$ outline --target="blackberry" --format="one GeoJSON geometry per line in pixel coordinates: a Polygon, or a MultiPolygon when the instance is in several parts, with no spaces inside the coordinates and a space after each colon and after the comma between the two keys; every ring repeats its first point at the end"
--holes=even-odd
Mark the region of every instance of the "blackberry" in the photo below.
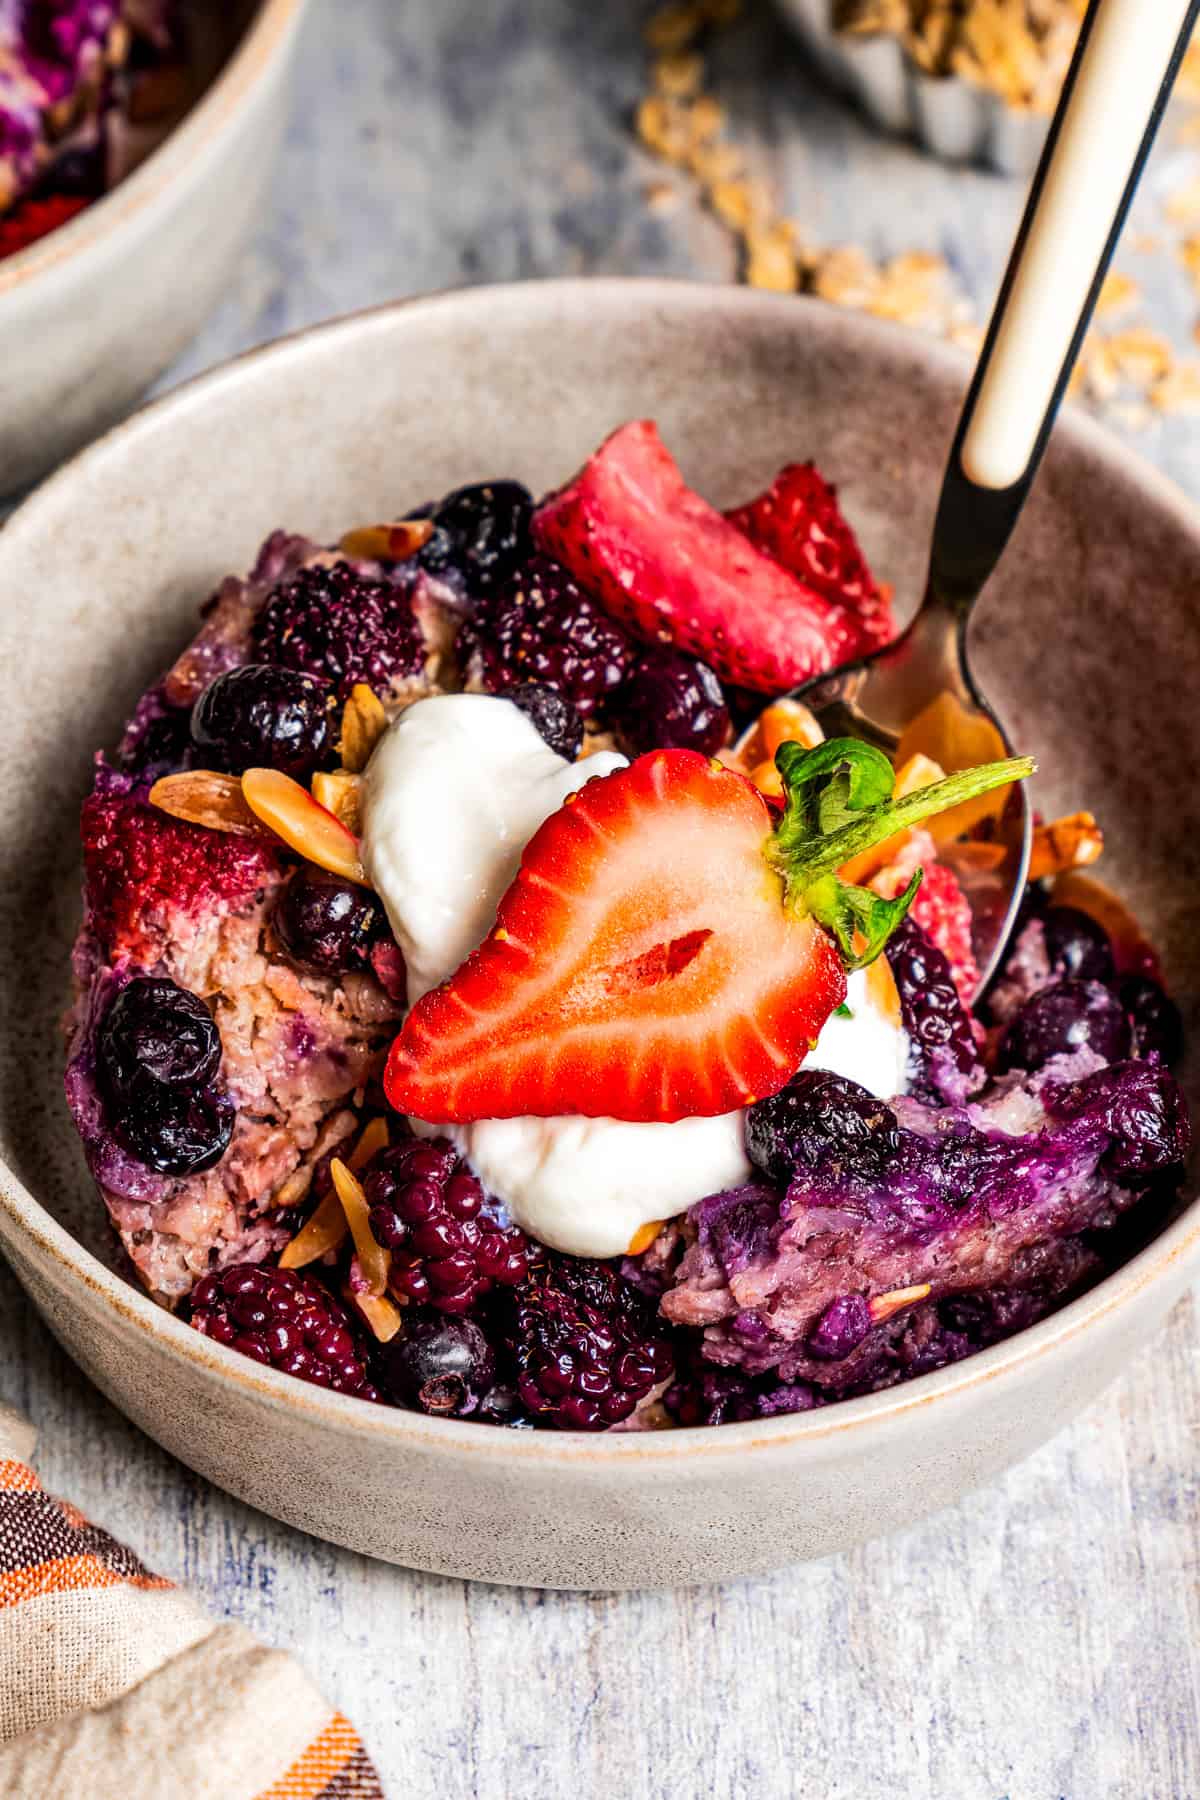
{"type": "Polygon", "coordinates": [[[249,768],[274,768],[302,782],[331,760],[336,730],[333,686],[327,681],[296,670],[267,664],[248,664],[219,675],[196,701],[191,717],[191,739],[212,766],[239,775],[249,768]]]}
{"type": "Polygon", "coordinates": [[[437,1416],[466,1416],[476,1413],[492,1388],[495,1376],[495,1355],[482,1330],[474,1321],[433,1312],[422,1315],[416,1308],[407,1308],[403,1332],[380,1350],[378,1358],[384,1390],[401,1405],[437,1416]]]}
{"type": "Polygon", "coordinates": [[[1051,904],[1043,916],[1046,953],[1055,976],[1112,984],[1115,977],[1115,961],[1110,939],[1101,925],[1087,914],[1075,908],[1051,904]]]}
{"type": "Polygon", "coordinates": [[[890,1108],[856,1083],[826,1071],[801,1069],[781,1092],[750,1107],[746,1122],[746,1146],[752,1162],[780,1187],[787,1189],[796,1173],[816,1174],[836,1170],[839,1176],[875,1181],[881,1179],[900,1151],[899,1124],[890,1108]]]}
{"type": "Polygon", "coordinates": [[[97,1076],[108,1120],[117,1139],[133,1156],[159,1173],[182,1176],[208,1169],[221,1159],[232,1137],[236,1111],[227,1093],[214,1083],[221,1057],[220,1035],[207,1008],[200,999],[165,978],[142,978],[131,981],[111,1003],[97,1038],[97,1076]]]}
{"type": "Polygon", "coordinates": [[[623,745],[633,756],[659,748],[687,748],[712,757],[729,740],[730,716],[719,679],[708,665],[672,649],[643,654],[621,690],[617,704],[617,725],[623,745]]]}
{"type": "Polygon", "coordinates": [[[471,597],[484,596],[513,574],[529,554],[533,501],[528,489],[516,481],[503,480],[462,487],[450,493],[431,511],[434,533],[416,559],[427,572],[438,575],[454,570],[460,574],[471,597]]]}
{"type": "Polygon", "coordinates": [[[575,761],[582,746],[583,726],[579,715],[569,699],[552,687],[539,682],[527,681],[503,692],[503,696],[514,704],[528,717],[550,748],[567,761],[575,761]]]}
{"type": "Polygon", "coordinates": [[[1156,980],[1144,975],[1129,975],[1119,983],[1119,997],[1130,1023],[1132,1038],[1132,1053],[1141,1059],[1155,1053],[1168,1068],[1174,1065],[1182,1055],[1184,1035],[1182,1016],[1179,1009],[1156,980]]]}
{"type": "Polygon", "coordinates": [[[546,1253],[516,1292],[503,1326],[506,1347],[516,1367],[518,1396],[537,1422],[562,1429],[601,1430],[626,1419],[656,1384],[671,1375],[671,1348],[657,1323],[653,1304],[606,1263],[546,1253]]]}
{"type": "Polygon", "coordinates": [[[252,625],[253,650],[262,660],[329,680],[343,699],[356,683],[364,683],[383,694],[393,682],[418,675],[424,665],[424,640],[407,594],[392,582],[363,575],[343,559],[330,566],[314,565],[303,567],[273,590],[252,625]]]}
{"type": "Polygon", "coordinates": [[[335,976],[352,969],[368,967],[373,943],[386,933],[386,922],[380,902],[369,890],[311,865],[303,865],[290,877],[277,898],[272,917],[273,928],[286,955],[300,967],[312,973],[335,976]]]}
{"type": "Polygon", "coordinates": [[[1046,986],[1028,1000],[1007,1029],[999,1050],[999,1067],[1004,1070],[1017,1068],[1032,1072],[1040,1069],[1053,1058],[1087,1048],[1111,1064],[1129,1054],[1130,1028],[1123,1006],[1110,990],[1096,981],[1065,979],[1046,986]]]}
{"type": "Polygon", "coordinates": [[[909,1092],[930,1104],[961,1104],[982,1085],[984,1074],[969,1014],[958,993],[949,960],[912,918],[907,916],[888,943],[887,958],[900,997],[902,1020],[909,1043],[909,1092]]]}
{"type": "Polygon", "coordinates": [[[206,1275],[196,1287],[191,1298],[191,1324],[203,1334],[281,1372],[325,1388],[371,1400],[381,1398],[368,1376],[366,1361],[346,1312],[332,1294],[314,1278],[296,1271],[242,1263],[206,1275]]]}
{"type": "Polygon", "coordinates": [[[520,1230],[500,1225],[487,1215],[482,1187],[446,1140],[412,1140],[381,1153],[372,1161],[364,1178],[372,1232],[378,1243],[392,1252],[391,1285],[401,1297],[453,1314],[465,1313],[495,1284],[512,1285],[523,1279],[528,1263],[528,1242],[520,1230]]]}
{"type": "Polygon", "coordinates": [[[488,692],[502,692],[529,681],[547,684],[568,700],[585,722],[619,688],[633,664],[634,650],[626,634],[576,583],[566,569],[546,556],[534,556],[462,629],[459,642],[488,692]]]}

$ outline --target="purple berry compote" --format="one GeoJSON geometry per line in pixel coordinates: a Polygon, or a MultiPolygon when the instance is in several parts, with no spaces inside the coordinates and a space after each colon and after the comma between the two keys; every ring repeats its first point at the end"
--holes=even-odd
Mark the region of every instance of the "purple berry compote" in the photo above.
{"type": "MultiPolygon", "coordinates": [[[[559,798],[524,818],[507,857],[584,778],[578,763],[677,747],[724,759],[772,798],[773,750],[806,728],[794,704],[765,705],[735,745],[731,718],[747,718],[747,699],[689,647],[640,640],[587,582],[538,548],[535,503],[521,483],[505,479],[460,488],[393,525],[354,528],[334,547],[276,531],[246,578],[227,578],[206,606],[199,634],[139,703],[114,754],[100,754],[83,812],[84,896],[66,1088],[85,1153],[131,1267],[152,1294],[215,1341],[301,1379],[373,1402],[513,1429],[616,1430],[764,1420],[892,1386],[1005,1339],[1089,1287],[1154,1229],[1172,1203],[1189,1149],[1189,1118],[1171,1068],[1183,1051],[1183,1020],[1144,941],[1112,937],[1078,872],[1031,885],[1005,968],[980,997],[964,893],[921,829],[890,842],[870,881],[888,899],[928,871],[913,909],[786,1086],[736,1115],[736,1157],[688,1204],[621,1237],[622,1254],[571,1253],[547,1225],[542,1236],[495,1185],[496,1143],[390,1116],[381,1088],[382,1063],[408,1005],[441,978],[422,964],[367,876],[365,815],[377,747],[416,706],[453,694],[504,729],[559,798]]],[[[57,22],[29,65],[64,92],[111,44],[119,7],[25,8],[57,22]]],[[[489,792],[486,744],[461,751],[460,831],[512,833],[509,799],[489,792]]],[[[0,78],[0,174],[20,194],[49,167],[36,118],[22,136],[0,78]]],[[[828,534],[835,500],[822,483],[814,519],[793,470],[786,519],[770,542],[804,568],[806,536],[828,534]]],[[[466,904],[452,867],[429,897],[432,934],[466,904]]],[[[529,1155],[558,1156],[556,1140],[525,1134],[529,1155]]]]}

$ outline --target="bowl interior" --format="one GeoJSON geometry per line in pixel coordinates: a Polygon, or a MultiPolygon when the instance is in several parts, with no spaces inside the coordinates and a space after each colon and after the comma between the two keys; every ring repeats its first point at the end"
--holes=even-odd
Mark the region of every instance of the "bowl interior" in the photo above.
{"type": "MultiPolygon", "coordinates": [[[[484,290],[386,309],[307,334],[195,383],[95,446],[46,485],[0,533],[0,743],[10,780],[0,795],[0,1154],[51,1214],[110,1267],[113,1248],[62,1102],[60,1020],[69,998],[69,946],[78,921],[78,809],[95,747],[112,743],[135,698],[193,631],[197,608],[223,573],[246,567],[262,537],[279,524],[328,539],[354,521],[393,516],[465,479],[514,474],[537,490],[561,482],[609,429],[630,416],[655,416],[691,482],[719,505],[749,497],[785,461],[812,457],[834,482],[879,574],[894,583],[904,612],[918,597],[941,469],[967,369],[960,357],[909,334],[812,303],[688,285],[599,281],[484,290]]],[[[1090,806],[1107,830],[1104,876],[1124,894],[1155,937],[1196,1035],[1200,980],[1194,901],[1200,879],[1200,792],[1186,779],[1196,755],[1195,696],[1200,688],[1200,525],[1177,493],[1084,421],[1062,427],[1033,501],[976,623],[977,672],[1018,744],[1041,758],[1035,801],[1045,813],[1090,806]]],[[[1184,1076],[1196,1097],[1196,1054],[1184,1076]]]]}

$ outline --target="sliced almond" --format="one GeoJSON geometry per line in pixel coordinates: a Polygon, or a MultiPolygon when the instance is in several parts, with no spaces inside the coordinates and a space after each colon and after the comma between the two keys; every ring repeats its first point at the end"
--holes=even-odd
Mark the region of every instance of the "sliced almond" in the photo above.
{"type": "Polygon", "coordinates": [[[364,560],[398,562],[408,560],[430,541],[435,529],[430,519],[414,519],[359,527],[346,532],[339,541],[339,549],[348,556],[364,560]]]}
{"type": "Polygon", "coordinates": [[[150,788],[149,800],[153,806],[176,818],[221,832],[262,837],[262,824],[245,801],[240,780],[236,776],[196,769],[163,777],[150,788]]]}
{"type": "Polygon", "coordinates": [[[880,1324],[898,1313],[927,1298],[932,1291],[931,1284],[925,1283],[891,1291],[873,1298],[869,1304],[869,1312],[873,1324],[880,1324]]]}
{"type": "Polygon", "coordinates": [[[279,1259],[279,1267],[298,1270],[317,1260],[329,1252],[339,1250],[348,1235],[348,1223],[337,1192],[332,1189],[323,1199],[298,1233],[286,1246],[279,1259]]]}
{"type": "Polygon", "coordinates": [[[333,813],[323,808],[305,788],[281,772],[268,769],[251,769],[242,776],[242,794],[252,813],[294,851],[319,867],[362,885],[369,885],[359,859],[358,840],[333,813]]]}
{"type": "Polygon", "coordinates": [[[663,1228],[665,1221],[658,1220],[649,1222],[640,1227],[634,1234],[630,1242],[627,1254],[634,1256],[640,1255],[648,1249],[654,1242],[663,1228]]]}
{"type": "Polygon", "coordinates": [[[358,1173],[381,1151],[389,1147],[389,1128],[387,1120],[379,1116],[370,1121],[364,1129],[348,1161],[348,1167],[353,1173],[358,1173]]]}
{"type": "Polygon", "coordinates": [[[373,1294],[381,1297],[386,1291],[391,1261],[390,1252],[378,1244],[370,1230],[369,1209],[363,1188],[356,1176],[340,1158],[333,1158],[330,1167],[332,1180],[352,1235],[359,1264],[373,1294]]]}
{"type": "Polygon", "coordinates": [[[360,683],[353,687],[343,709],[340,753],[343,767],[352,774],[360,773],[366,766],[375,748],[388,726],[388,717],[381,701],[369,686],[360,683]]]}
{"type": "Polygon", "coordinates": [[[1029,880],[1039,880],[1059,875],[1070,869],[1086,867],[1097,861],[1103,852],[1104,842],[1103,834],[1093,814],[1087,811],[1080,812],[1035,827],[1029,873],[1029,880]]]}
{"type": "Polygon", "coordinates": [[[776,751],[784,742],[796,742],[807,748],[813,748],[823,741],[823,733],[812,711],[800,702],[790,699],[781,699],[770,704],[739,738],[728,761],[754,781],[754,772],[761,763],[772,764],[776,751]]]}
{"type": "Polygon", "coordinates": [[[312,777],[312,793],[319,805],[332,814],[356,837],[361,836],[361,776],[342,769],[331,772],[319,772],[312,777]]]}
{"type": "Polygon", "coordinates": [[[378,1342],[386,1344],[399,1334],[403,1326],[402,1313],[392,1300],[385,1296],[376,1296],[368,1294],[357,1294],[347,1291],[347,1298],[359,1313],[378,1342]]]}

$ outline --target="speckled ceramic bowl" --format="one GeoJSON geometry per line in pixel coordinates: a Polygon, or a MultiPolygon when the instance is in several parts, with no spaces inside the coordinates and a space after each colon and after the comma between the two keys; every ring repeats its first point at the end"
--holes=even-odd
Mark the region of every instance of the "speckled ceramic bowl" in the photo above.
{"type": "Polygon", "coordinates": [[[15,493],[126,411],[188,342],[227,285],[231,267],[257,216],[286,111],[287,71],[305,0],[209,0],[200,12],[198,55],[218,72],[203,96],[154,154],[123,183],[63,227],[14,256],[0,260],[0,497],[15,493]]]}
{"type": "MultiPolygon", "coordinates": [[[[632,415],[655,414],[693,482],[720,503],[746,497],[787,458],[814,455],[836,481],[876,563],[910,605],[918,592],[943,456],[966,371],[960,358],[923,338],[809,301],[685,285],[600,281],[481,290],[385,309],[311,332],[207,376],[143,413],[61,471],[0,531],[0,846],[0,1153],[0,1245],[55,1334],[109,1397],[191,1467],[275,1516],[372,1555],[455,1575],[552,1586],[609,1588],[718,1579],[827,1553],[927,1514],[1030,1451],[1081,1409],[1154,1333],[1200,1260],[1200,1210],[1193,1204],[1149,1248],[1092,1293],[1011,1342],[908,1386],[805,1417],[645,1436],[534,1435],[426,1418],[321,1393],[237,1357],[164,1314],[113,1272],[110,1241],[61,1099],[60,1018],[78,902],[77,811],[94,745],[112,742],[129,704],[192,631],[197,601],[281,522],[320,536],[466,479],[512,472],[539,488],[561,481],[612,426],[632,415]]],[[[1200,997],[1195,897],[1200,876],[1200,796],[1193,781],[1200,666],[1200,523],[1181,497],[1092,425],[1073,418],[1059,432],[1038,491],[978,625],[978,668],[1020,743],[1042,756],[1041,805],[1092,805],[1109,829],[1111,875],[1154,929],[1179,992],[1200,997]]]]}

